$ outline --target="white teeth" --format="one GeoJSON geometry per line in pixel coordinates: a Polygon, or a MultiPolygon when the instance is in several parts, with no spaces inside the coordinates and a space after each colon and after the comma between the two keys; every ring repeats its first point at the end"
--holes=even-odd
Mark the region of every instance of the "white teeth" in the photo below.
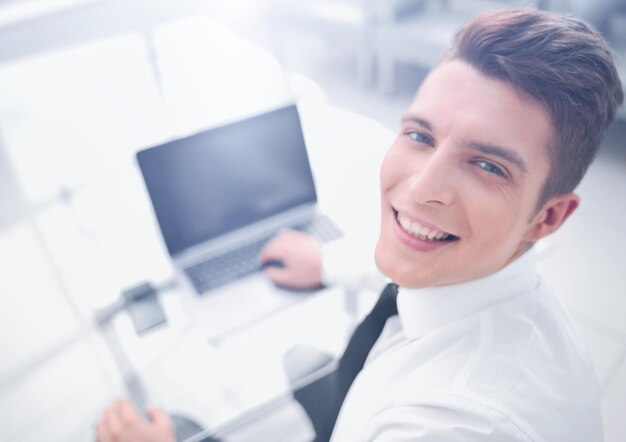
{"type": "Polygon", "coordinates": [[[405,231],[413,236],[423,240],[438,241],[447,239],[450,235],[447,233],[436,229],[432,229],[422,225],[415,221],[411,220],[399,213],[397,217],[398,221],[401,226],[405,231]]]}

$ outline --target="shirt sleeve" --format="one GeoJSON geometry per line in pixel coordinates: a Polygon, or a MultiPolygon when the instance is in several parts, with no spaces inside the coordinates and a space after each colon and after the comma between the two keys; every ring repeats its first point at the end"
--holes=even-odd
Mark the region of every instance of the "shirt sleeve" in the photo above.
{"type": "Polygon", "coordinates": [[[368,431],[367,441],[378,442],[461,442],[473,440],[500,442],[517,441],[529,442],[535,440],[524,430],[501,413],[483,404],[468,399],[455,397],[441,400],[428,404],[401,406],[388,409],[380,413],[371,421],[368,431]]]}
{"type": "Polygon", "coordinates": [[[326,285],[341,285],[352,290],[358,291],[367,289],[377,291],[385,283],[385,277],[376,266],[374,256],[375,242],[371,239],[345,237],[323,246],[322,282],[326,285]]]}

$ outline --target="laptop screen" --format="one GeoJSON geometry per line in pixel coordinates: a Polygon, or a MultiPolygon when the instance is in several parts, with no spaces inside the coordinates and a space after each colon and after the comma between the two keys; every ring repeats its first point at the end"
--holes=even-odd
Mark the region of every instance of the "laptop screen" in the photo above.
{"type": "Polygon", "coordinates": [[[296,105],[291,105],[264,114],[215,128],[138,152],[137,159],[169,253],[174,255],[192,246],[306,203],[316,202],[316,194],[296,105]]]}

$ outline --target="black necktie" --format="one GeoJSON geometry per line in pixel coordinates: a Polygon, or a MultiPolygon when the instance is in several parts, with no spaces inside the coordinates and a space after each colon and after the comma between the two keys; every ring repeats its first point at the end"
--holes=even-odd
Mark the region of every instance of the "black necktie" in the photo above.
{"type": "Polygon", "coordinates": [[[348,391],[354,380],[363,367],[368,355],[381,333],[388,318],[398,314],[396,299],[398,287],[395,283],[390,283],[385,287],[373,309],[355,329],[339,362],[337,370],[333,374],[331,396],[328,402],[326,418],[318,431],[315,441],[320,442],[329,440],[339,412],[348,391]]]}

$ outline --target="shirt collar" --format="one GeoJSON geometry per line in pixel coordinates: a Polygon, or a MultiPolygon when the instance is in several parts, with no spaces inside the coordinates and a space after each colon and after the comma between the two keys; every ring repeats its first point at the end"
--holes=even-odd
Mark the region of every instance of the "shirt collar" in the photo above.
{"type": "Polygon", "coordinates": [[[398,310],[405,336],[409,338],[418,338],[434,330],[482,309],[532,289],[538,284],[539,278],[535,270],[535,255],[533,247],[521,256],[500,270],[488,276],[462,283],[416,289],[409,289],[400,287],[397,299],[398,310]]]}

